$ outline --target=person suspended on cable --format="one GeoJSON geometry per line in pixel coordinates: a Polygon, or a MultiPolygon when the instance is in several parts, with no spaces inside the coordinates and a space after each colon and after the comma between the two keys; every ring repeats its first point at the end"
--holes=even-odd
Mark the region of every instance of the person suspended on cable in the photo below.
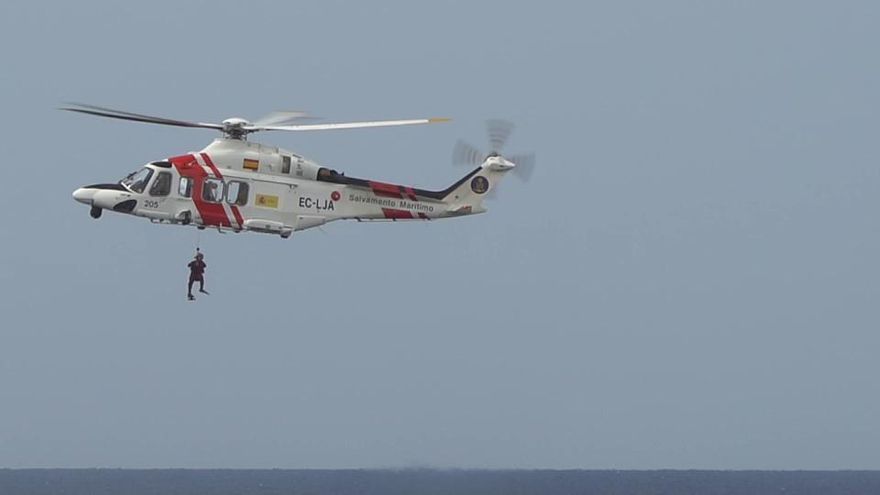
{"type": "Polygon", "coordinates": [[[197,253],[192,261],[188,265],[190,272],[188,287],[188,300],[194,300],[195,298],[192,292],[194,282],[199,281],[199,292],[206,294],[210,294],[204,290],[204,273],[207,265],[203,260],[204,256],[197,248],[197,253]]]}

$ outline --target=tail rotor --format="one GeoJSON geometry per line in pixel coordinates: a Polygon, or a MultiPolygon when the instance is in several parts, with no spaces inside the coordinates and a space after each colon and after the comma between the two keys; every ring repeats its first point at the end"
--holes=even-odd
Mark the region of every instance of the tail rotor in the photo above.
{"type": "MultiPolygon", "coordinates": [[[[512,122],[499,119],[491,119],[486,121],[486,127],[489,147],[491,151],[487,154],[475,146],[463,140],[458,140],[453,150],[452,161],[454,165],[480,166],[488,158],[494,156],[503,156],[501,152],[516,127],[512,122]]],[[[536,162],[536,153],[515,154],[505,158],[514,164],[513,171],[516,176],[525,182],[529,181],[533,173],[536,162]]]]}

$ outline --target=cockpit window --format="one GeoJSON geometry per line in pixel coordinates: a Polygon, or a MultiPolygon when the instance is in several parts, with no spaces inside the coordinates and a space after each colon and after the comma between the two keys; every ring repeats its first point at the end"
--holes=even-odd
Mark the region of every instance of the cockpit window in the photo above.
{"type": "Polygon", "coordinates": [[[145,167],[126,176],[120,183],[131,191],[137,193],[143,193],[143,192],[153,173],[153,170],[147,167],[145,167]]]}
{"type": "Polygon", "coordinates": [[[152,196],[166,196],[170,193],[172,177],[170,172],[163,171],[159,172],[150,189],[149,194],[152,196]]]}

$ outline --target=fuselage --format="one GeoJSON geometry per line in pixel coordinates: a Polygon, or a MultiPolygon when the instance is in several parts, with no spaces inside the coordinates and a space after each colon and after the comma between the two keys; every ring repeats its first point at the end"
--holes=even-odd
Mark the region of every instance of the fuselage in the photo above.
{"type": "Polygon", "coordinates": [[[215,140],[201,151],[152,162],[117,183],[86,186],[74,192],[75,200],[92,206],[92,216],[98,218],[103,209],[148,218],[157,223],[181,224],[235,231],[250,231],[276,234],[287,237],[294,231],[315,227],[338,219],[377,220],[424,220],[484,212],[481,202],[466,201],[457,191],[467,188],[462,185],[472,178],[469,196],[485,194],[489,186],[481,170],[491,173],[484,165],[443,191],[431,191],[375,181],[351,178],[283,149],[242,140],[222,138],[215,140]]]}

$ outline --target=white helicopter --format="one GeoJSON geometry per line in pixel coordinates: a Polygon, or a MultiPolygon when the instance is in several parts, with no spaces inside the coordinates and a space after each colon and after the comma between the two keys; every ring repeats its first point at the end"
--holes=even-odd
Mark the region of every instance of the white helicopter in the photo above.
{"type": "Polygon", "coordinates": [[[306,115],[299,112],[276,112],[252,123],[242,118],[230,118],[219,124],[184,121],[127,112],[92,105],[70,104],[61,110],[119,119],[191,128],[207,128],[221,131],[223,135],[201,150],[149,163],[116,183],[95,184],[79,188],[72,194],[75,200],[90,206],[90,215],[97,219],[106,210],[148,218],[154,223],[187,225],[216,228],[221,231],[270,233],[286,239],[294,232],[342,219],[365,221],[427,220],[484,213],[483,200],[509,170],[516,170],[523,179],[529,178],[535,161],[534,153],[506,159],[498,153],[513,129],[513,124],[493,119],[487,123],[493,151],[487,155],[461,140],[456,145],[452,158],[455,163],[477,165],[475,169],[444,190],[430,190],[350,177],[284,149],[247,141],[248,134],[260,131],[312,131],[411,125],[445,122],[449,119],[423,119],[317,124],[288,124],[306,115]]]}

